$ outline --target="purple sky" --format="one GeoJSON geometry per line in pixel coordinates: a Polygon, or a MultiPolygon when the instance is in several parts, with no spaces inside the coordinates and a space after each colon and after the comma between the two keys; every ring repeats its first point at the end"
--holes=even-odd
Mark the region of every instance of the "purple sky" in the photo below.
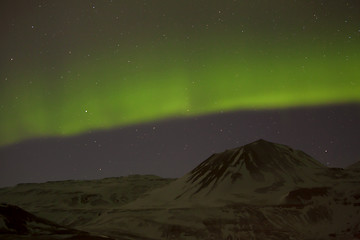
{"type": "Polygon", "coordinates": [[[216,114],[194,118],[174,119],[106,131],[92,132],[79,136],[64,138],[55,138],[31,140],[6,147],[0,148],[0,186],[10,186],[18,183],[73,179],[92,179],[133,174],[153,174],[165,177],[179,177],[191,170],[214,152],[220,152],[230,148],[238,147],[261,138],[272,142],[281,143],[306,152],[322,163],[331,167],[345,167],[360,160],[359,148],[360,132],[360,105],[339,105],[333,106],[294,109],[288,110],[244,111],[216,114]]]}

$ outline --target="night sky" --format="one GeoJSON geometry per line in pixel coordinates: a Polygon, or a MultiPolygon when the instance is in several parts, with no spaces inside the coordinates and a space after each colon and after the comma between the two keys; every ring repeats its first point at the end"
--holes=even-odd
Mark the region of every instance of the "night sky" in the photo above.
{"type": "Polygon", "coordinates": [[[321,1],[281,0],[218,0],[149,1],[125,0],[114,1],[64,0],[44,1],[22,0],[2,0],[0,11],[0,186],[13,185],[22,182],[38,182],[69,179],[89,179],[146,173],[169,177],[180,177],[213,153],[240,146],[260,138],[289,145],[306,152],[328,166],[343,167],[360,160],[359,148],[360,136],[360,2],[336,0],[321,1]]]}

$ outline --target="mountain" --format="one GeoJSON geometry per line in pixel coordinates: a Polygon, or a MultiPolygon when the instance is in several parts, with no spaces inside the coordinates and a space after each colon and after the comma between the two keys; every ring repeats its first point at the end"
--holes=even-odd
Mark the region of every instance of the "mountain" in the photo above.
{"type": "Polygon", "coordinates": [[[225,239],[281,240],[360,239],[360,173],[338,169],[328,168],[303,152],[284,145],[260,140],[238,148],[228,150],[211,156],[183,177],[162,187],[149,192],[142,197],[123,206],[115,211],[109,211],[83,228],[98,233],[114,233],[113,237],[122,236],[115,233],[119,225],[129,233],[136,235],[141,239],[146,237],[150,239],[225,239]]]}
{"type": "Polygon", "coordinates": [[[55,182],[40,184],[25,184],[12,188],[0,189],[0,199],[12,204],[16,204],[33,213],[67,227],[99,236],[108,236],[114,239],[140,240],[171,239],[209,239],[226,240],[230,239],[273,240],[346,240],[360,239],[360,171],[350,169],[328,168],[303,152],[281,144],[272,143],[264,140],[259,140],[244,146],[224,151],[211,156],[181,178],[175,180],[163,179],[153,176],[134,176],[83,182],[79,181],[55,182]]]}
{"type": "Polygon", "coordinates": [[[14,187],[9,187],[0,189],[0,202],[11,203],[39,216],[55,222],[58,224],[72,227],[84,224],[102,214],[104,210],[117,208],[138,198],[146,192],[170,183],[174,179],[165,179],[157,176],[149,175],[130,175],[125,177],[109,178],[98,180],[94,180],[80,181],[76,180],[60,181],[55,181],[43,183],[34,183],[20,184],[14,187]]]}
{"type": "Polygon", "coordinates": [[[312,187],[321,186],[325,185],[320,176],[329,169],[302,151],[296,150],[284,145],[272,143],[261,139],[254,142],[238,148],[227,150],[221,153],[214,154],[207,159],[183,177],[162,188],[155,191],[147,197],[131,203],[136,208],[140,207],[144,204],[145,207],[160,205],[162,204],[182,206],[192,204],[201,205],[208,204],[239,203],[278,204],[282,199],[280,198],[290,190],[296,187],[312,187]]]}

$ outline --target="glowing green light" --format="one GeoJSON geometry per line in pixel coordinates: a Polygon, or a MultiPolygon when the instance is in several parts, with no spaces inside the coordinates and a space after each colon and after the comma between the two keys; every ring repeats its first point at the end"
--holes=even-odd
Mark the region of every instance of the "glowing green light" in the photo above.
{"type": "Polygon", "coordinates": [[[94,129],[106,129],[119,126],[173,117],[189,116],[222,111],[256,108],[262,109],[291,107],[335,103],[360,102],[360,48],[355,45],[346,49],[335,46],[325,55],[314,46],[307,45],[258,51],[261,46],[238,46],[229,44],[220,46],[210,45],[204,47],[206,51],[195,53],[179,51],[176,46],[160,48],[155,51],[145,51],[136,55],[129,52],[119,55],[104,54],[100,61],[94,60],[85,62],[80,59],[67,63],[70,72],[61,76],[44,74],[40,69],[25,70],[12,73],[16,81],[6,83],[1,90],[1,102],[6,103],[1,107],[0,128],[1,135],[0,146],[33,137],[73,135],[94,129]],[[341,57],[336,53],[341,48],[341,57]]]}

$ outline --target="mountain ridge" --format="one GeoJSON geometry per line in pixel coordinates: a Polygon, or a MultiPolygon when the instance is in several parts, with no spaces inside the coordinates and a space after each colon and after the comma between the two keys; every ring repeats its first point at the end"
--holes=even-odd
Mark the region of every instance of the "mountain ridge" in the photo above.
{"type": "MultiPolygon", "coordinates": [[[[243,146],[212,155],[182,177],[174,180],[160,178],[153,176],[133,176],[84,182],[80,181],[52,182],[41,184],[26,184],[11,188],[0,189],[0,199],[7,199],[9,204],[13,203],[40,217],[48,219],[63,226],[89,233],[93,236],[108,236],[114,239],[138,240],[143,239],[159,240],[163,239],[194,240],[216,239],[223,240],[234,239],[269,240],[339,240],[360,239],[360,171],[353,169],[328,168],[303,152],[281,144],[259,140],[243,146]]],[[[17,239],[16,236],[5,239],[17,239]]],[[[22,239],[34,239],[30,236],[22,239]]]]}
{"type": "Polygon", "coordinates": [[[260,139],[256,141],[237,148],[229,149],[223,152],[213,154],[184,176],[165,186],[154,191],[154,193],[148,193],[143,200],[139,199],[129,203],[129,206],[139,207],[143,205],[148,207],[152,206],[167,205],[173,206],[192,205],[199,205],[233,203],[238,202],[256,204],[277,204],[282,201],[284,195],[295,188],[320,187],[324,185],[319,176],[325,175],[329,168],[323,165],[305,153],[299,150],[295,150],[285,145],[273,143],[260,139]],[[267,199],[263,196],[259,198],[259,194],[261,195],[268,194],[267,199]]]}

